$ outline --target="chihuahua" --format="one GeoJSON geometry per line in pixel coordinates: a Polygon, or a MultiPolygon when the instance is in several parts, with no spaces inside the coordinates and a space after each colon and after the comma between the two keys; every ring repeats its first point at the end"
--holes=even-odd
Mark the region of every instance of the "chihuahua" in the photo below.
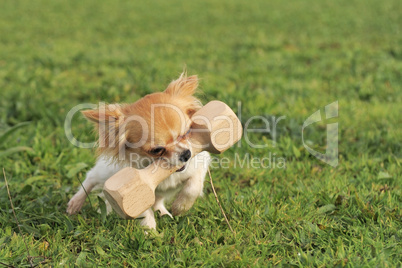
{"type": "MultiPolygon", "coordinates": [[[[210,154],[204,151],[194,156],[191,144],[188,138],[191,125],[191,116],[202,107],[201,103],[194,95],[198,86],[198,76],[188,76],[183,72],[180,77],[169,84],[165,91],[150,94],[131,104],[112,104],[100,106],[95,110],[86,110],[82,112],[85,117],[94,123],[99,136],[98,145],[98,159],[95,165],[88,173],[78,192],[72,197],[68,204],[67,213],[74,214],[81,210],[87,195],[96,187],[102,187],[106,180],[123,168],[129,166],[139,169],[144,168],[156,160],[162,158],[173,167],[177,167],[177,171],[158,185],[155,192],[156,198],[154,206],[142,213],[140,224],[156,230],[156,223],[154,211],[159,211],[161,215],[181,215],[192,207],[198,196],[202,196],[204,180],[210,161],[210,154]],[[166,208],[164,203],[173,199],[171,214],[166,208]]],[[[110,204],[107,211],[111,211],[110,204]]]]}

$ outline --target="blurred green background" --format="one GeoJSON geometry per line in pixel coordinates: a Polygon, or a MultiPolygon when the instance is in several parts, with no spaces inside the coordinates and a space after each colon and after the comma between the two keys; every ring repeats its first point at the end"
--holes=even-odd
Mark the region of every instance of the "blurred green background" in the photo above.
{"type": "MultiPolygon", "coordinates": [[[[14,220],[3,179],[0,186],[0,262],[16,266],[29,265],[23,240],[25,236],[31,256],[41,256],[33,260],[45,266],[149,266],[275,266],[401,266],[401,196],[402,32],[402,3],[396,0],[310,1],[146,1],[17,1],[2,1],[0,11],[0,138],[0,167],[5,169],[22,234],[14,220]],[[232,235],[224,221],[207,182],[204,195],[184,217],[158,218],[158,232],[146,237],[136,221],[122,221],[115,215],[98,214],[96,210],[103,207],[103,202],[93,195],[81,214],[70,218],[65,214],[66,204],[95,161],[94,150],[77,148],[67,141],[64,131],[64,121],[68,110],[81,103],[116,102],[132,102],[149,93],[163,90],[169,82],[180,74],[186,65],[189,74],[198,74],[200,78],[200,98],[205,102],[215,99],[223,100],[238,113],[240,101],[243,125],[255,114],[268,118],[286,116],[278,123],[276,144],[272,143],[272,134],[248,133],[251,142],[270,144],[266,149],[253,149],[243,140],[240,147],[233,148],[224,155],[233,159],[232,168],[211,170],[218,193],[237,236],[232,235]],[[339,164],[335,169],[317,160],[304,149],[301,138],[301,127],[306,118],[333,101],[339,101],[339,118],[330,122],[339,122],[339,164]],[[258,157],[274,154],[286,160],[286,168],[257,169],[235,166],[234,154],[258,157]]],[[[316,150],[324,152],[326,122],[322,121],[306,129],[306,136],[316,150]]],[[[90,124],[77,114],[73,122],[73,133],[80,141],[93,141],[95,137],[90,124]]],[[[262,121],[253,120],[249,127],[257,128],[265,126],[262,121]]]]}

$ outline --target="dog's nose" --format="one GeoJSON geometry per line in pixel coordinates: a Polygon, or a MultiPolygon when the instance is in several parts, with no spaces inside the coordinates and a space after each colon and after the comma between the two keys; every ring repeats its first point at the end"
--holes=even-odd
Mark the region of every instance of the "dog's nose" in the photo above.
{"type": "Polygon", "coordinates": [[[186,150],[180,155],[179,160],[182,162],[186,162],[190,159],[191,155],[191,151],[190,150],[186,150]]]}

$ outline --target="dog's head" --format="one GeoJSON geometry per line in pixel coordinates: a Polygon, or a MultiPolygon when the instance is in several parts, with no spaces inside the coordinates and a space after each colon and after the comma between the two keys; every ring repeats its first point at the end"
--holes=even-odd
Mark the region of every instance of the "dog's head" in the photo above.
{"type": "Polygon", "coordinates": [[[89,110],[83,111],[83,115],[90,120],[96,123],[96,128],[99,133],[99,146],[98,150],[100,154],[108,156],[117,160],[130,162],[133,167],[142,168],[148,165],[156,159],[161,158],[165,158],[169,164],[176,166],[184,166],[191,156],[190,144],[188,142],[188,135],[191,123],[190,117],[201,108],[201,103],[194,95],[198,85],[198,80],[197,76],[192,76],[188,77],[183,73],[178,79],[171,82],[165,91],[156,93],[150,94],[132,104],[113,104],[102,106],[95,110],[89,110]]]}

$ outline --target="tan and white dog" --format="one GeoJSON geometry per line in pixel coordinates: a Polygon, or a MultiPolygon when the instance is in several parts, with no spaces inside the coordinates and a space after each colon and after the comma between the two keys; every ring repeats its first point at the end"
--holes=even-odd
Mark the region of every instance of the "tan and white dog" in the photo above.
{"type": "Polygon", "coordinates": [[[149,209],[141,215],[141,225],[156,229],[154,211],[159,210],[161,215],[179,215],[189,210],[193,205],[195,201],[203,192],[203,185],[208,166],[210,162],[210,155],[206,152],[202,152],[194,156],[187,135],[191,126],[191,116],[202,107],[200,102],[194,95],[198,86],[198,79],[196,75],[188,77],[183,73],[178,79],[171,82],[165,91],[150,94],[131,104],[113,104],[102,106],[95,110],[89,110],[83,111],[83,115],[95,124],[99,135],[99,145],[98,149],[99,157],[95,165],[87,174],[82,186],[79,190],[71,199],[68,204],[67,213],[72,214],[77,213],[85,202],[86,194],[92,191],[96,186],[102,187],[106,180],[123,168],[129,166],[136,168],[144,168],[157,159],[164,158],[173,166],[177,166],[179,169],[156,187],[156,201],[153,209],[149,209]],[[165,202],[169,200],[174,200],[172,206],[172,214],[166,209],[165,202]]]}

